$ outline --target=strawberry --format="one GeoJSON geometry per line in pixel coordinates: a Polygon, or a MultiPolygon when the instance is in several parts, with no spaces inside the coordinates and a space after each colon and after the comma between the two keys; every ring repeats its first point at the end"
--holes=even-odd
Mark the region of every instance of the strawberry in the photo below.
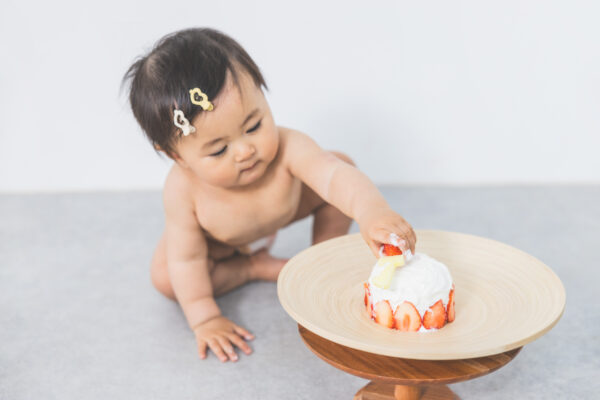
{"type": "Polygon", "coordinates": [[[394,324],[393,312],[389,302],[386,299],[377,303],[374,307],[375,317],[375,321],[379,324],[388,328],[392,328],[394,324]]]}
{"type": "Polygon", "coordinates": [[[438,329],[442,328],[446,322],[446,311],[441,300],[439,300],[425,312],[423,319],[423,326],[427,329],[433,328],[438,329]]]}
{"type": "Polygon", "coordinates": [[[367,311],[372,318],[373,310],[373,306],[371,303],[371,296],[368,283],[364,283],[365,292],[364,301],[366,308],[367,311]]]}
{"type": "Polygon", "coordinates": [[[454,292],[454,285],[453,287],[450,291],[449,295],[449,299],[447,307],[447,314],[448,322],[453,322],[455,318],[455,313],[454,292]]]}
{"type": "Polygon", "coordinates": [[[393,245],[389,244],[383,244],[383,254],[386,256],[402,255],[402,253],[401,249],[393,245]]]}
{"type": "Polygon", "coordinates": [[[395,328],[401,331],[418,331],[421,326],[421,318],[419,312],[411,302],[405,301],[397,307],[394,314],[395,324],[395,328]]]}

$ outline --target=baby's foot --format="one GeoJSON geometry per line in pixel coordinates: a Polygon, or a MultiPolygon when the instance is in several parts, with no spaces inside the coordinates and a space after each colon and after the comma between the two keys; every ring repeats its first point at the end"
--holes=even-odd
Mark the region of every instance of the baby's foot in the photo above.
{"type": "Polygon", "coordinates": [[[276,281],[279,273],[288,260],[289,259],[276,258],[269,254],[267,250],[261,250],[250,256],[250,275],[253,280],[257,279],[271,281],[276,281]]]}

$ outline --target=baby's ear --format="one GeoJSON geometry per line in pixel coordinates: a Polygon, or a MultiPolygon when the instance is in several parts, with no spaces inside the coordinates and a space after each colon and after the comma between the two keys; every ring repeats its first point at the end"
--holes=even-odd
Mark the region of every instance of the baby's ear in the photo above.
{"type": "Polygon", "coordinates": [[[172,158],[167,151],[166,151],[159,145],[155,143],[153,146],[156,152],[163,154],[161,155],[166,155],[167,157],[172,158]]]}
{"type": "Polygon", "coordinates": [[[175,152],[166,152],[165,150],[164,154],[165,154],[180,166],[185,169],[189,169],[188,164],[175,152]]]}
{"type": "Polygon", "coordinates": [[[177,162],[181,162],[183,161],[176,152],[169,152],[164,150],[160,145],[156,144],[153,145],[153,146],[156,151],[161,153],[168,157],[177,162]]]}

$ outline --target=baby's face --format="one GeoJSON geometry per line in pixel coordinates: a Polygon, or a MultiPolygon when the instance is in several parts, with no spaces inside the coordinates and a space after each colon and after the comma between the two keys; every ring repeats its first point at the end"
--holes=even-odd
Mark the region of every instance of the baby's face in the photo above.
{"type": "Polygon", "coordinates": [[[239,89],[229,73],[223,89],[217,99],[209,99],[214,105],[213,111],[203,111],[193,122],[196,132],[182,138],[176,143],[175,148],[179,156],[178,164],[192,172],[201,182],[217,187],[232,188],[244,186],[254,182],[262,177],[268,166],[276,157],[279,146],[279,135],[268,104],[261,89],[256,86],[250,76],[244,72],[239,72],[239,89]]]}

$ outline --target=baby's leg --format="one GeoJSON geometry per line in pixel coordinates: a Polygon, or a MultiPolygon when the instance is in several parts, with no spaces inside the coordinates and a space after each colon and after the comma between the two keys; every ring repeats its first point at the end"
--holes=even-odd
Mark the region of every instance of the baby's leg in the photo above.
{"type": "MultiPolygon", "coordinates": [[[[352,220],[335,207],[325,201],[309,187],[303,184],[301,201],[296,215],[293,221],[301,219],[313,214],[314,218],[312,233],[312,243],[315,244],[329,239],[347,234],[351,224],[352,220]]],[[[344,154],[336,152],[330,152],[343,161],[355,166],[355,164],[349,157],[344,154]]]]}
{"type": "MultiPolygon", "coordinates": [[[[219,296],[249,281],[258,279],[269,280],[276,280],[279,272],[287,260],[274,258],[265,251],[260,251],[250,256],[237,254],[234,248],[221,244],[209,242],[209,255],[208,266],[210,270],[211,281],[214,297],[219,296]]],[[[156,289],[168,298],[176,300],[168,274],[166,254],[166,242],[164,233],[158,244],[153,257],[151,267],[151,276],[152,282],[156,289]]]]}
{"type": "Polygon", "coordinates": [[[223,294],[247,282],[255,280],[264,280],[273,281],[277,280],[278,274],[288,260],[273,257],[267,250],[261,250],[251,255],[244,255],[236,253],[226,258],[212,261],[211,275],[211,279],[215,296],[223,294]]]}

